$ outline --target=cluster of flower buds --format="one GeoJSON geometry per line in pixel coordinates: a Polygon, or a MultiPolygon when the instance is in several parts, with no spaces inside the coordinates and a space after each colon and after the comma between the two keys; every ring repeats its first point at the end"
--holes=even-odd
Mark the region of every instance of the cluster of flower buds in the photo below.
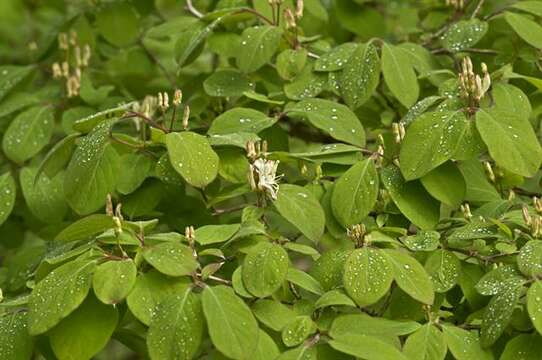
{"type": "Polygon", "coordinates": [[[153,96],[147,95],[143,100],[142,102],[138,102],[134,103],[133,109],[135,112],[139,112],[143,114],[145,116],[149,118],[153,116],[157,109],[159,105],[159,101],[158,98],[153,96]]]}
{"type": "Polygon", "coordinates": [[[107,195],[106,204],[106,213],[107,215],[112,217],[115,227],[114,231],[117,236],[121,234],[123,232],[122,223],[124,219],[122,215],[121,208],[122,210],[122,205],[120,202],[114,209],[112,199],[110,194],[107,195]]]}
{"type": "Polygon", "coordinates": [[[483,164],[486,174],[489,179],[492,183],[495,183],[496,181],[496,177],[491,164],[488,161],[484,161],[483,164]]]}
{"type": "Polygon", "coordinates": [[[78,45],[77,32],[71,31],[69,36],[65,33],[60,33],[58,36],[58,43],[59,49],[65,52],[65,60],[61,63],[55,62],[52,66],[53,78],[66,78],[66,89],[68,97],[73,97],[79,95],[81,77],[81,73],[84,68],[88,67],[91,54],[90,46],[87,44],[82,48],[78,45]],[[70,66],[70,50],[73,50],[74,60],[75,65],[70,66]]]}
{"type": "Polygon", "coordinates": [[[297,22],[302,18],[304,10],[304,0],[297,0],[295,10],[289,9],[291,8],[286,8],[284,11],[284,16],[287,28],[293,28],[297,27],[297,22]]]}
{"type": "Polygon", "coordinates": [[[159,92],[157,97],[158,101],[158,106],[164,113],[169,107],[169,97],[167,92],[159,92]]]}
{"type": "Polygon", "coordinates": [[[470,108],[474,108],[478,107],[481,100],[489,89],[491,85],[491,79],[485,62],[481,64],[483,78],[479,75],[474,73],[471,59],[468,56],[463,58],[461,65],[461,72],[459,73],[460,91],[461,97],[467,100],[470,108]]]}
{"type": "MultiPolygon", "coordinates": [[[[169,100],[169,96],[167,92],[159,92],[157,96],[157,101],[158,107],[164,114],[170,106],[169,100]]],[[[177,88],[173,94],[172,104],[174,108],[173,119],[174,121],[177,108],[182,102],[182,91],[177,88]]],[[[183,115],[182,124],[183,129],[188,130],[188,123],[190,115],[190,108],[187,103],[184,107],[183,115]]]]}
{"type": "Polygon", "coordinates": [[[360,247],[364,245],[368,242],[366,225],[362,224],[351,225],[347,230],[347,236],[356,243],[357,246],[360,247]]]}
{"type": "Polygon", "coordinates": [[[188,242],[189,246],[192,250],[193,256],[195,258],[197,258],[197,253],[195,247],[195,230],[193,226],[186,226],[185,229],[185,237],[188,242]]]}
{"type": "Polygon", "coordinates": [[[249,141],[246,145],[247,156],[251,162],[248,174],[248,181],[252,190],[262,192],[269,195],[274,201],[277,197],[279,189],[279,182],[283,175],[278,175],[276,174],[279,163],[279,160],[270,160],[265,158],[267,151],[267,145],[266,141],[254,143],[253,141],[249,141]]]}
{"type": "Polygon", "coordinates": [[[399,143],[404,139],[405,135],[405,129],[403,121],[398,123],[392,123],[392,132],[394,136],[394,139],[395,143],[399,143]]]}
{"type": "Polygon", "coordinates": [[[464,217],[466,220],[470,220],[473,216],[470,209],[470,205],[467,203],[463,203],[460,208],[462,212],[464,217]]]}
{"type": "Polygon", "coordinates": [[[542,203],[539,198],[533,196],[533,206],[537,214],[531,215],[529,211],[529,207],[525,204],[522,208],[522,213],[523,219],[526,225],[530,227],[531,233],[533,237],[537,238],[542,236],[542,203]]]}
{"type": "Polygon", "coordinates": [[[465,4],[464,0],[446,0],[446,5],[454,7],[457,10],[461,10],[463,9],[465,4]]]}

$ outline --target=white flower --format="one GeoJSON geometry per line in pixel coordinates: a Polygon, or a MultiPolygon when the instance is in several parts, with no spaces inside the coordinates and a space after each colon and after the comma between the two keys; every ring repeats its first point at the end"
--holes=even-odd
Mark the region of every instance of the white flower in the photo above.
{"type": "Polygon", "coordinates": [[[257,175],[257,187],[258,189],[267,193],[271,196],[272,199],[276,199],[279,190],[279,186],[278,182],[282,177],[284,175],[276,175],[276,173],[279,162],[278,160],[276,161],[258,158],[252,165],[250,165],[252,174],[257,175]]]}

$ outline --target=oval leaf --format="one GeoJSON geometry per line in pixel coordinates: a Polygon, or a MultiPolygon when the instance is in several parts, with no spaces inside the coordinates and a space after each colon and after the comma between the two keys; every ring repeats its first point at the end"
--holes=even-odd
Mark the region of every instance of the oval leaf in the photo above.
{"type": "Polygon", "coordinates": [[[213,181],[217,177],[219,159],[217,154],[213,151],[208,141],[204,136],[191,132],[183,132],[179,133],[171,133],[166,136],[166,144],[172,166],[188,183],[196,187],[204,187],[213,181]]]}
{"type": "Polygon", "coordinates": [[[280,288],[286,277],[289,263],[288,254],[280,245],[264,242],[252,249],[247,255],[244,260],[242,270],[242,276],[245,287],[251,294],[257,297],[265,297],[270,295],[280,288]]]}
{"type": "Polygon", "coordinates": [[[350,297],[360,306],[367,306],[375,303],[387,293],[393,280],[393,268],[383,250],[370,248],[367,247],[356,250],[350,254],[345,263],[343,280],[345,289],[350,297]]]}
{"type": "Polygon", "coordinates": [[[377,200],[379,187],[379,181],[375,165],[373,159],[367,159],[357,163],[344,173],[336,182],[332,192],[331,204],[333,213],[338,221],[345,227],[360,223],[370,212],[377,200]]]}
{"type": "Polygon", "coordinates": [[[308,191],[304,188],[296,185],[285,184],[280,186],[277,199],[274,202],[275,207],[282,216],[300,230],[306,237],[315,242],[317,242],[323,234],[325,225],[325,216],[321,206],[312,193],[308,191]]]}
{"type": "Polygon", "coordinates": [[[202,297],[203,305],[203,309],[207,322],[210,338],[217,349],[225,355],[233,359],[249,359],[251,355],[257,348],[259,335],[257,322],[247,305],[239,298],[235,294],[231,288],[224,286],[217,286],[213,287],[207,286],[203,291],[202,297]]]}

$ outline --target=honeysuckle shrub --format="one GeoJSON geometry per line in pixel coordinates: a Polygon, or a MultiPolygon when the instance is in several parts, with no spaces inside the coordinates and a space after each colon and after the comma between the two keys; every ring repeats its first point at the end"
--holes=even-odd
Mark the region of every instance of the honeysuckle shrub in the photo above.
{"type": "Polygon", "coordinates": [[[0,344],[0,359],[260,359],[477,360],[540,359],[542,352],[542,225],[540,121],[542,117],[542,1],[503,1],[225,0],[39,1],[5,0],[0,2],[0,344]]]}

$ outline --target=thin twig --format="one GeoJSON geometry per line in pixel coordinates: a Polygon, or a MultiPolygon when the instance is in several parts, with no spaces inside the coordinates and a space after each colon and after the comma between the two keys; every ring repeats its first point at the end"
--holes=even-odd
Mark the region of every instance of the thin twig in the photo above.
{"type": "Polygon", "coordinates": [[[474,19],[477,15],[481,9],[485,1],[486,0],[480,0],[477,5],[471,16],[471,19],[474,19]]]}
{"type": "Polygon", "coordinates": [[[192,3],[192,0],[186,0],[186,7],[188,11],[196,17],[198,18],[202,18],[204,15],[195,8],[192,3]]]}
{"type": "Polygon", "coordinates": [[[152,119],[148,117],[141,113],[133,111],[128,111],[126,116],[124,118],[136,117],[140,118],[146,122],[150,125],[156,128],[161,130],[166,133],[167,133],[171,132],[166,128],[152,119]]]}
{"type": "Polygon", "coordinates": [[[172,87],[176,87],[176,82],[175,77],[171,74],[169,72],[165,67],[159,60],[144,44],[142,40],[138,42],[142,48],[153,63],[155,63],[158,67],[163,73],[166,78],[170,83],[172,87]]]}
{"type": "Polygon", "coordinates": [[[225,284],[230,285],[231,283],[231,281],[224,279],[221,278],[216,276],[210,275],[209,274],[208,279],[212,280],[225,284]]]}

